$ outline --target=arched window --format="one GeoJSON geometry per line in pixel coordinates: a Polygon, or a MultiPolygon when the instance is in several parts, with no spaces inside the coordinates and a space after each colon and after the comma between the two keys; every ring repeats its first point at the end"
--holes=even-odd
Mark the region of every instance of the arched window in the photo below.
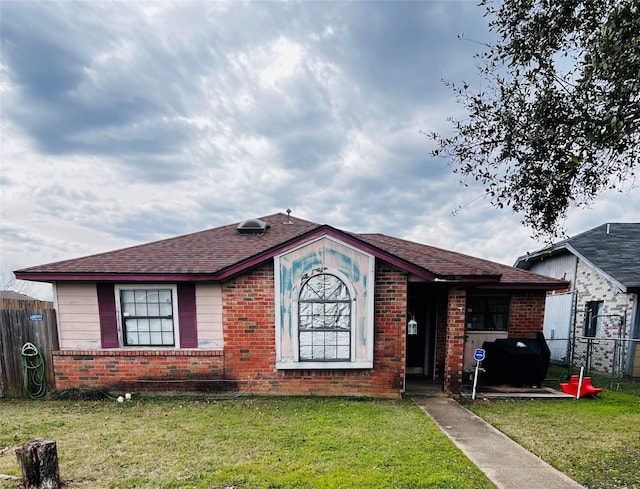
{"type": "Polygon", "coordinates": [[[299,344],[299,361],[350,361],[351,353],[351,314],[352,300],[347,285],[335,275],[325,274],[314,275],[305,283],[300,290],[298,306],[299,344]]]}

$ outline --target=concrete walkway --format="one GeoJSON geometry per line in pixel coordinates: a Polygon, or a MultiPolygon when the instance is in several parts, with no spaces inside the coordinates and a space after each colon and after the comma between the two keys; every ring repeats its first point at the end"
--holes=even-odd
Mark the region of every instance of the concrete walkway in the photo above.
{"type": "Polygon", "coordinates": [[[442,430],[481,471],[500,489],[584,489],[584,487],[551,466],[524,448],[446,395],[411,396],[414,402],[439,425],[442,430]]]}

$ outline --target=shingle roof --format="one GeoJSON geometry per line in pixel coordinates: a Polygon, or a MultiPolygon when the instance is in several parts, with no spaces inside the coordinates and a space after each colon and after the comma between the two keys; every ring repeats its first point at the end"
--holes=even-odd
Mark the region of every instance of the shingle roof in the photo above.
{"type": "Polygon", "coordinates": [[[635,289],[640,288],[640,223],[606,223],[602,225],[555,244],[526,257],[520,257],[515,265],[520,268],[527,269],[535,262],[549,255],[568,251],[572,253],[598,269],[624,286],[628,289],[635,289]]]}
{"type": "Polygon", "coordinates": [[[40,300],[28,295],[9,290],[0,290],[0,299],[12,300],[29,301],[37,301],[40,300]]]}
{"type": "Polygon", "coordinates": [[[234,224],[109,252],[27,268],[14,272],[19,279],[44,280],[220,280],[260,263],[293,246],[319,235],[326,234],[342,239],[410,272],[434,281],[445,280],[550,289],[566,287],[565,282],[474,257],[380,234],[355,234],[279,213],[259,218],[270,226],[264,234],[239,234],[234,224]]]}

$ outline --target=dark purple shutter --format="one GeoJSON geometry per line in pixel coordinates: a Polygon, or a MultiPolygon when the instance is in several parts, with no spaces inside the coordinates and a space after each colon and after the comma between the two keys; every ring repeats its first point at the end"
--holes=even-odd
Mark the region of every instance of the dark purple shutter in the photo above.
{"type": "Polygon", "coordinates": [[[196,308],[195,291],[195,284],[177,284],[178,306],[180,336],[180,348],[195,348],[198,346],[197,333],[196,308]]]}
{"type": "Polygon", "coordinates": [[[116,304],[113,284],[101,283],[97,283],[97,289],[98,305],[100,322],[101,348],[118,348],[120,345],[118,334],[118,329],[116,311],[116,304]]]}

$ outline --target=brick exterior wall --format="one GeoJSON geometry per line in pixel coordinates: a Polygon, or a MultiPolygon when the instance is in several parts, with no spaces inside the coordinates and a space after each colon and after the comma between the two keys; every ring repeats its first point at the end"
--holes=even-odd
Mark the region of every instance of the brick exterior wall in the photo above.
{"type": "Polygon", "coordinates": [[[405,361],[404,352],[406,314],[406,296],[407,286],[406,275],[393,267],[378,263],[376,271],[374,345],[374,369],[340,370],[322,369],[279,370],[275,369],[275,329],[273,264],[268,264],[233,279],[223,285],[223,314],[225,349],[225,369],[227,378],[237,379],[241,388],[251,393],[275,395],[337,395],[400,398],[405,361]]]}
{"type": "MultiPolygon", "coordinates": [[[[443,381],[445,391],[451,393],[458,392],[462,386],[463,378],[463,367],[465,336],[466,304],[466,291],[461,289],[450,289],[447,300],[438,300],[438,310],[436,348],[436,378],[443,381]]],[[[508,338],[535,338],[538,331],[542,331],[544,318],[545,296],[544,291],[514,293],[511,297],[508,338]]]]}
{"type": "Polygon", "coordinates": [[[160,352],[145,350],[134,351],[112,350],[75,350],[53,351],[53,360],[55,372],[55,388],[61,390],[78,387],[116,392],[133,391],[217,391],[234,390],[236,386],[233,382],[225,381],[223,373],[223,357],[221,351],[164,351],[160,352]]]}
{"type": "Polygon", "coordinates": [[[466,290],[452,289],[449,292],[447,311],[447,320],[445,338],[446,342],[444,364],[444,388],[446,392],[458,392],[462,386],[465,331],[466,305],[466,290]]]}
{"type": "Polygon", "coordinates": [[[509,321],[508,338],[516,338],[530,339],[536,337],[536,333],[543,330],[544,316],[546,294],[543,290],[542,292],[514,293],[511,298],[509,317],[509,321]]]}
{"type": "MultiPolygon", "coordinates": [[[[313,369],[279,370],[275,368],[276,356],[274,277],[273,262],[267,263],[221,284],[224,350],[64,350],[53,353],[57,389],[84,387],[113,391],[231,391],[270,395],[334,395],[400,398],[404,384],[405,364],[407,291],[408,286],[406,273],[391,265],[377,260],[374,296],[374,369],[313,369]]],[[[436,377],[443,381],[446,392],[458,392],[462,383],[465,334],[466,294],[465,289],[452,289],[447,292],[441,289],[430,299],[437,301],[436,362],[436,377]]],[[[509,337],[530,338],[543,328],[545,292],[514,293],[511,304],[509,337]]]]}
{"type": "Polygon", "coordinates": [[[589,361],[593,370],[606,373],[611,373],[615,363],[617,373],[625,372],[627,356],[632,353],[629,342],[620,342],[620,353],[614,356],[615,339],[619,337],[628,338],[632,337],[633,332],[632,315],[637,295],[622,293],[609,281],[589,265],[579,259],[577,268],[576,285],[577,298],[576,331],[576,347],[573,360],[574,366],[583,366],[587,364],[587,340],[581,338],[585,333],[585,311],[587,303],[593,301],[602,301],[604,317],[600,318],[600,333],[597,339],[592,340],[589,361]],[[620,326],[624,322],[624,329],[620,326]]]}

